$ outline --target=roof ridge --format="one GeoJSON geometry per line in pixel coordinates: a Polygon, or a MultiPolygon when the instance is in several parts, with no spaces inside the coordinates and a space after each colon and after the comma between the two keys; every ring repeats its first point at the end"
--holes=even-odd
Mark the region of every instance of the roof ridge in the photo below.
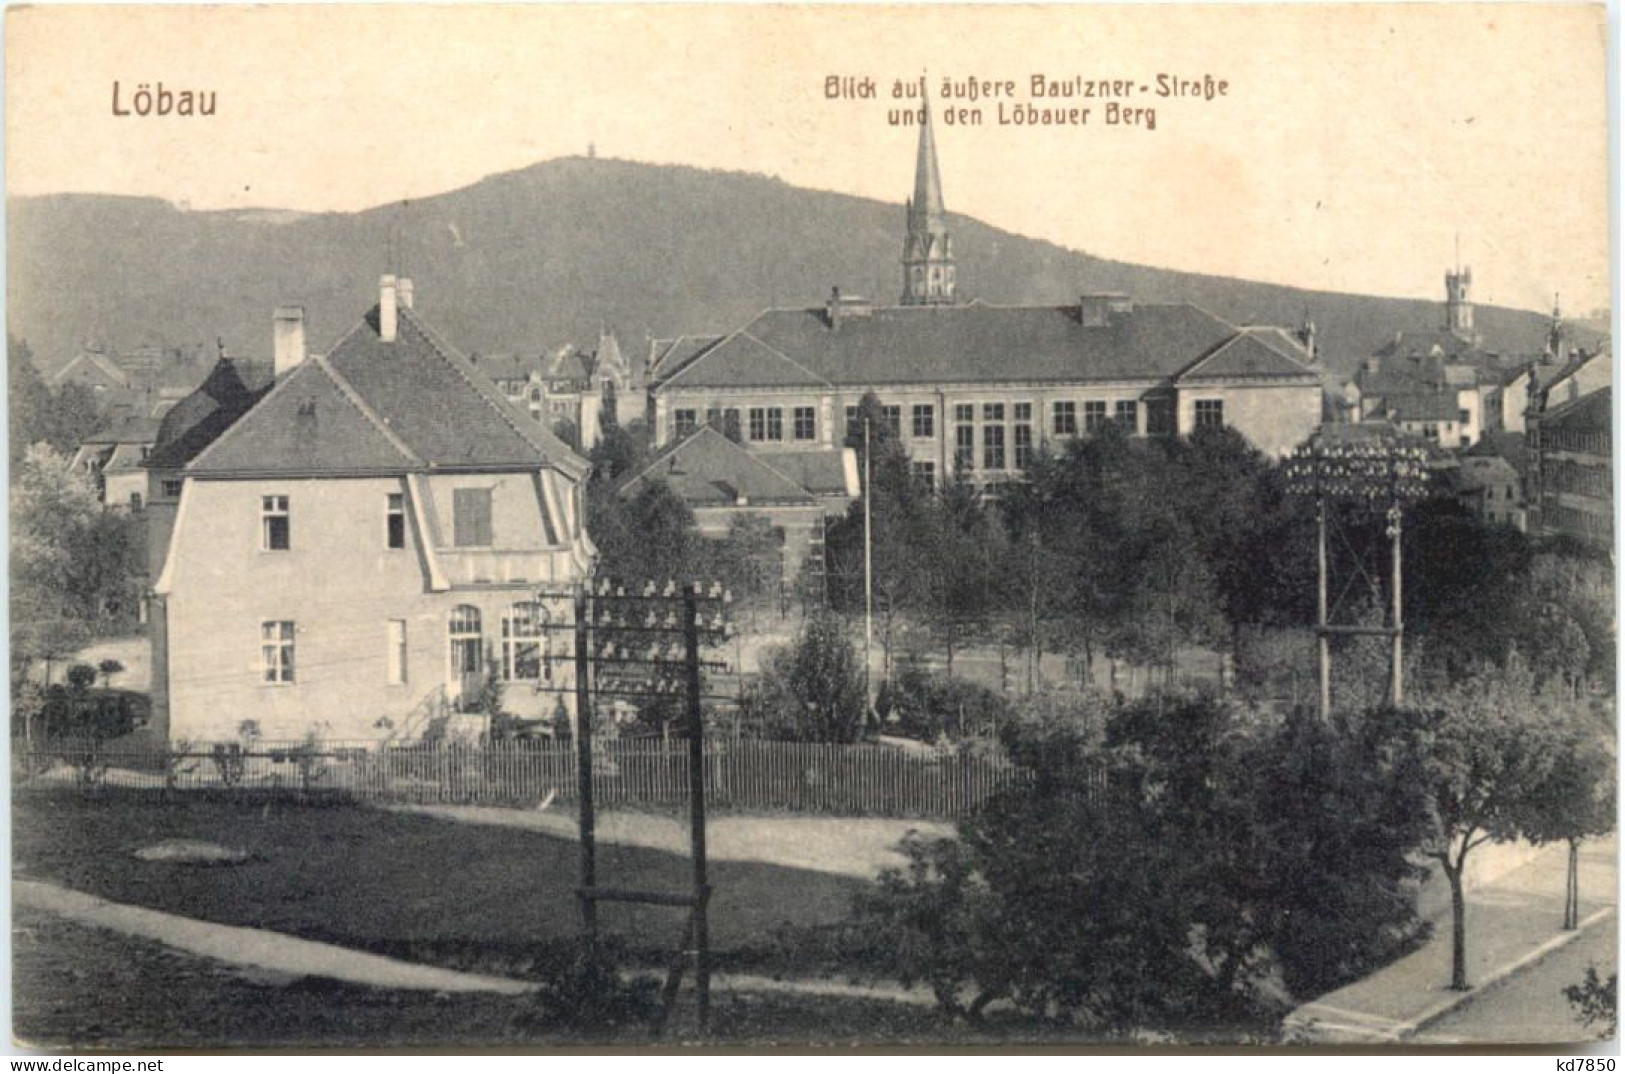
{"type": "Polygon", "coordinates": [[[769,462],[759,453],[746,449],[741,445],[736,445],[748,455],[759,465],[780,476],[807,495],[816,497],[816,494],[801,481],[769,462]]]}
{"type": "MultiPolygon", "coordinates": [[[[219,435],[201,451],[185,464],[183,468],[189,470],[203,462],[222,445],[241,433],[245,419],[255,410],[283,391],[299,377],[302,371],[313,367],[307,362],[297,366],[285,376],[278,380],[219,435]]],[[[342,338],[347,339],[356,329],[354,328],[342,338]]],[[[364,320],[357,328],[364,326],[364,320]]]]}
{"type": "Polygon", "coordinates": [[[586,463],[555,436],[537,423],[525,418],[525,424],[535,425],[535,431],[545,434],[545,438],[534,438],[518,419],[517,414],[510,410],[506,399],[484,375],[470,376],[478,371],[462,355],[438,338],[436,333],[417,317],[410,307],[399,311],[401,318],[412,325],[441,359],[470,386],[521,440],[555,464],[566,470],[582,471],[586,463]],[[549,441],[557,441],[556,448],[563,448],[564,458],[554,459],[552,454],[556,446],[549,441]],[[574,457],[580,465],[572,465],[565,460],[574,457]]]}
{"type": "Polygon", "coordinates": [[[709,424],[703,424],[686,437],[674,443],[652,458],[647,466],[621,483],[618,489],[624,489],[643,478],[682,448],[708,432],[717,435],[709,424]]]}
{"type": "Polygon", "coordinates": [[[810,368],[781,350],[752,333],[747,325],[741,333],[774,354],[805,372],[826,387],[834,388],[834,384],[821,374],[810,368]]]}
{"type": "Polygon", "coordinates": [[[686,334],[663,341],[668,344],[650,367],[648,374],[662,384],[681,374],[734,335],[737,330],[717,334],[695,333],[686,334]],[[698,348],[685,365],[669,375],[663,374],[662,368],[672,355],[685,340],[692,340],[698,348]],[[661,380],[661,376],[666,376],[666,380],[661,380]]]}
{"type": "Polygon", "coordinates": [[[682,367],[660,382],[661,387],[666,387],[692,370],[726,344],[745,332],[743,327],[728,332],[695,355],[682,367]]]}
{"type": "Polygon", "coordinates": [[[370,406],[338,371],[332,367],[325,356],[314,356],[311,360],[325,373],[351,405],[389,441],[392,446],[416,466],[423,466],[424,462],[388,425],[386,421],[370,406]]]}

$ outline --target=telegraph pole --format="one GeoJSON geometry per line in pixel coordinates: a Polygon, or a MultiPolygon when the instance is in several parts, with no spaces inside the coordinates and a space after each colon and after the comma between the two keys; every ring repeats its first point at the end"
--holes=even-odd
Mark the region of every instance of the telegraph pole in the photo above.
{"type": "Polygon", "coordinates": [[[693,892],[691,938],[694,944],[694,964],[697,993],[697,1020],[701,1035],[708,1033],[710,1010],[710,953],[708,919],[709,884],[707,870],[705,769],[699,640],[699,583],[687,587],[684,599],[684,632],[689,728],[689,766],[693,892]]]}
{"type": "Polygon", "coordinates": [[[1319,710],[1322,721],[1329,721],[1331,708],[1331,661],[1328,613],[1328,536],[1327,503],[1322,494],[1317,500],[1318,556],[1318,594],[1317,617],[1319,691],[1319,710]]]}
{"type": "MultiPolygon", "coordinates": [[[[580,868],[580,891],[589,893],[596,889],[595,850],[595,825],[592,764],[592,722],[590,678],[591,640],[588,624],[590,580],[578,587],[575,596],[575,651],[576,737],[578,757],[578,812],[580,868]]],[[[596,903],[590,894],[581,894],[580,902],[584,931],[591,945],[597,936],[596,903]]]]}
{"type": "Polygon", "coordinates": [[[874,702],[872,683],[872,654],[873,612],[871,510],[871,467],[870,420],[865,416],[864,423],[864,577],[865,599],[865,631],[864,636],[866,715],[874,710],[874,702]]]}
{"type": "Polygon", "coordinates": [[[1404,700],[1403,675],[1402,569],[1402,511],[1397,497],[1388,512],[1388,534],[1391,539],[1391,619],[1392,642],[1391,665],[1391,703],[1396,708],[1402,705],[1404,700]]]}

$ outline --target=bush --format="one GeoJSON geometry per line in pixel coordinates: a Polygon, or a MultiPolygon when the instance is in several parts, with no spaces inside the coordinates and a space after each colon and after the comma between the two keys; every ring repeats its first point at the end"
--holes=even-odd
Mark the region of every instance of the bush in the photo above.
{"type": "Polygon", "coordinates": [[[771,736],[805,741],[847,743],[857,741],[865,727],[866,702],[863,664],[841,621],[828,613],[809,618],[793,645],[772,650],[764,655],[761,691],[755,702],[757,717],[771,736]]]}
{"type": "Polygon", "coordinates": [[[959,825],[958,839],[907,841],[908,867],[884,874],[877,893],[859,904],[855,915],[883,940],[883,960],[897,978],[928,983],[946,1012],[975,1019],[994,1000],[1007,1001],[1028,1022],[1079,1027],[1106,1038],[1150,1030],[1198,1035],[1268,1030],[1290,1003],[1282,978],[1300,995],[1376,966],[1416,936],[1417,924],[1406,886],[1425,819],[1403,769],[1377,763],[1387,738],[1379,720],[1373,730],[1275,722],[1207,696],[1168,696],[1115,705],[1101,735],[1093,718],[1014,720],[1003,736],[1012,759],[1026,775],[959,825]]]}
{"type": "Polygon", "coordinates": [[[877,708],[888,728],[903,736],[925,742],[995,736],[998,726],[1009,717],[1009,705],[999,693],[978,684],[937,674],[919,664],[907,664],[902,667],[895,679],[882,687],[877,698],[877,708]]]}
{"type": "Polygon", "coordinates": [[[659,983],[646,977],[626,978],[619,967],[624,953],[610,940],[600,939],[595,945],[583,939],[567,943],[550,952],[545,964],[537,968],[543,985],[527,998],[527,1008],[516,1018],[516,1029],[552,1032],[560,1030],[605,1033],[650,1025],[660,1010],[659,983]]]}
{"type": "Polygon", "coordinates": [[[1564,995],[1588,1029],[1596,1026],[1600,1028],[1599,1037],[1608,1038],[1615,1036],[1617,1028],[1617,973],[1610,975],[1605,982],[1601,980],[1595,966],[1589,966],[1581,983],[1564,988],[1564,995]]]}

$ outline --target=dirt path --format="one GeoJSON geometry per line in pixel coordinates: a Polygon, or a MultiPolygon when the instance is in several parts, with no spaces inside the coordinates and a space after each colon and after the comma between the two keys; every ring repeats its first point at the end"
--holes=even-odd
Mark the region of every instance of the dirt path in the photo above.
{"type": "MultiPolygon", "coordinates": [[[[884,868],[904,866],[906,860],[896,846],[912,830],[928,837],[951,836],[955,830],[949,822],[883,818],[712,816],[707,825],[707,856],[714,861],[758,862],[868,880],[875,879],[884,868]]],[[[429,805],[402,805],[383,808],[469,823],[514,827],[574,840],[578,825],[570,805],[556,805],[545,811],[473,806],[429,805]]],[[[686,854],[690,851],[687,821],[643,812],[604,812],[597,817],[596,841],[686,854]]]]}
{"type": "Polygon", "coordinates": [[[158,941],[170,947],[227,963],[296,977],[319,976],[380,988],[422,990],[451,993],[480,992],[521,995],[535,987],[523,982],[426,966],[263,930],[216,924],[136,906],[113,902],[42,881],[14,879],[11,894],[16,905],[59,915],[73,921],[158,941]]]}
{"type": "MultiPolygon", "coordinates": [[[[102,928],[160,943],[170,948],[242,968],[289,978],[323,977],[376,988],[456,993],[493,993],[516,996],[535,990],[533,982],[441,969],[259,929],[221,925],[131,905],[114,902],[41,881],[14,879],[12,891],[16,906],[57,916],[80,925],[102,928]]],[[[905,988],[889,983],[855,984],[823,979],[784,979],[751,974],[715,974],[712,983],[719,993],[803,995],[845,999],[878,1000],[918,1007],[934,1007],[932,994],[924,988],[905,988]]]]}

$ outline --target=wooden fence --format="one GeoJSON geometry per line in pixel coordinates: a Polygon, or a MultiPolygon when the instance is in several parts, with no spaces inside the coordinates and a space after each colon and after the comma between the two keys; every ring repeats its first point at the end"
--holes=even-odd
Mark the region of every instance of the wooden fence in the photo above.
{"type": "MultiPolygon", "coordinates": [[[[212,791],[236,794],[293,794],[349,797],[364,800],[536,807],[545,801],[575,802],[577,753],[572,743],[512,742],[480,746],[453,744],[398,746],[375,743],[275,743],[189,745],[185,751],[62,742],[45,747],[13,743],[14,791],[74,788],[87,793],[212,791]]],[[[927,817],[959,817],[1015,778],[1018,771],[1001,757],[980,752],[908,751],[889,746],[729,740],[707,743],[705,759],[708,804],[723,810],[927,817]]],[[[599,806],[681,807],[688,799],[687,743],[611,739],[595,743],[594,793],[599,806]]]]}

